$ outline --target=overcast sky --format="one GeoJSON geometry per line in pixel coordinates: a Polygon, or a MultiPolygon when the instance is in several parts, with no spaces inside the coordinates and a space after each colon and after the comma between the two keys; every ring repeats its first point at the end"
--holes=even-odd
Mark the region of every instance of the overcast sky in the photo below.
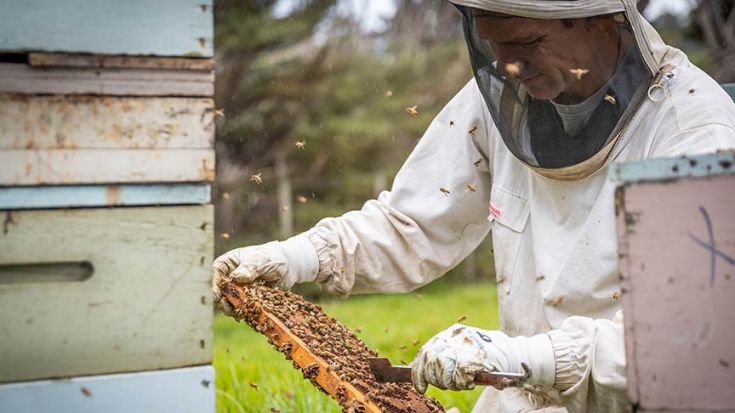
{"type": "MultiPolygon", "coordinates": [[[[338,4],[338,14],[343,15],[353,14],[360,23],[365,31],[372,31],[381,30],[384,26],[383,19],[392,17],[396,9],[395,0],[340,0],[338,4]]],[[[654,20],[663,13],[669,12],[673,14],[682,15],[689,13],[696,3],[696,0],[651,0],[645,13],[645,17],[650,20],[654,20]]],[[[286,15],[295,7],[300,3],[300,0],[282,0],[276,5],[275,16],[282,16],[286,15]]]]}

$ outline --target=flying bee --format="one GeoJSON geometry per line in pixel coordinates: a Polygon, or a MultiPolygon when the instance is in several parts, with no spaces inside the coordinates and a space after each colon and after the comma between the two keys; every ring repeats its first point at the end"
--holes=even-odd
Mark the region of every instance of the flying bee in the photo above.
{"type": "Polygon", "coordinates": [[[412,116],[416,116],[418,113],[417,109],[417,105],[413,105],[415,106],[409,106],[405,108],[406,112],[412,116]]]}
{"type": "Polygon", "coordinates": [[[253,182],[255,182],[257,184],[263,184],[262,173],[258,173],[258,174],[253,175],[250,177],[250,181],[253,182]]]}
{"type": "Polygon", "coordinates": [[[505,65],[505,72],[509,75],[515,77],[517,77],[520,73],[520,68],[518,64],[516,63],[509,63],[505,65]]]}
{"type": "Polygon", "coordinates": [[[578,80],[581,80],[582,77],[588,73],[589,73],[589,69],[575,68],[577,69],[569,69],[569,72],[573,74],[577,77],[578,80]]]}

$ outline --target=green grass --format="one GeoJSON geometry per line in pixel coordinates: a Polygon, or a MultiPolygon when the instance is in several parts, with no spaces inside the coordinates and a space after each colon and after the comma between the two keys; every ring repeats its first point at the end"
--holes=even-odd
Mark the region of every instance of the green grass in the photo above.
{"type": "MultiPolygon", "coordinates": [[[[456,322],[459,316],[467,316],[465,323],[488,329],[497,329],[497,302],[495,286],[489,283],[456,286],[446,282],[438,282],[414,294],[354,296],[345,301],[324,298],[320,303],[326,313],[338,319],[358,334],[369,346],[396,363],[410,362],[422,344],[439,331],[456,322]],[[418,339],[419,345],[411,344],[418,339]]],[[[289,361],[267,343],[264,337],[243,324],[218,314],[214,323],[214,365],[216,372],[217,412],[268,412],[272,406],[283,412],[341,412],[338,404],[301,377],[300,371],[294,369],[289,361]]],[[[447,408],[456,406],[463,412],[470,411],[481,390],[454,392],[430,388],[429,395],[437,399],[447,408]]]]}

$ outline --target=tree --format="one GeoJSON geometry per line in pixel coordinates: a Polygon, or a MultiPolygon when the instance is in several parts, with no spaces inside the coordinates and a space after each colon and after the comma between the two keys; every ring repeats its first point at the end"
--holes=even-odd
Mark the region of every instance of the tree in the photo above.
{"type": "Polygon", "coordinates": [[[709,50],[713,63],[711,71],[712,76],[721,83],[735,82],[735,16],[733,0],[701,0],[695,11],[696,23],[703,39],[709,50]]]}

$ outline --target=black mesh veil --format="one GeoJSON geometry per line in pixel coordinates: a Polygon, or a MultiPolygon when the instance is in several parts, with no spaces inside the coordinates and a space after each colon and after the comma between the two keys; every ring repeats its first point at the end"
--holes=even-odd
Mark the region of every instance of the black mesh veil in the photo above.
{"type": "Polygon", "coordinates": [[[548,169],[571,167],[586,161],[608,148],[644,99],[653,77],[642,57],[630,25],[623,13],[574,19],[550,20],[515,17],[457,5],[463,16],[463,26],[475,78],[493,119],[506,145],[515,156],[532,167],[548,169]]]}

